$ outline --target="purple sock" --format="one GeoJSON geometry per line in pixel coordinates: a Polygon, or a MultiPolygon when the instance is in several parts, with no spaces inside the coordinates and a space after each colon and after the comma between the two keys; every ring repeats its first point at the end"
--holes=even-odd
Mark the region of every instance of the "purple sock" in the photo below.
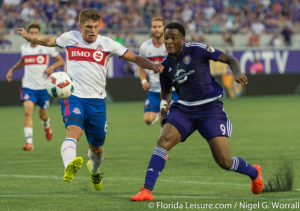
{"type": "Polygon", "coordinates": [[[164,149],[160,147],[156,146],[154,149],[147,171],[144,187],[145,188],[152,191],[156,182],[157,179],[160,173],[164,168],[166,160],[167,151],[164,149]]]}
{"type": "Polygon", "coordinates": [[[233,162],[232,167],[228,170],[233,171],[243,174],[248,175],[251,179],[255,179],[257,177],[258,173],[258,171],[256,169],[241,158],[237,157],[233,157],[233,162]]]}

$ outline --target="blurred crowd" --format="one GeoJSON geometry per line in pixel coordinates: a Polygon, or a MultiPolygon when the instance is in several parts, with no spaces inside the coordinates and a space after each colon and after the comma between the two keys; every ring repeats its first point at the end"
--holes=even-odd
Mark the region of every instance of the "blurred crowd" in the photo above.
{"type": "Polygon", "coordinates": [[[16,33],[15,27],[25,26],[34,21],[42,25],[45,34],[59,34],[66,31],[78,28],[77,23],[79,11],[84,8],[93,8],[99,11],[102,19],[101,26],[105,32],[113,33],[120,38],[121,42],[135,46],[137,42],[133,40],[136,33],[149,33],[150,20],[154,16],[162,16],[167,23],[171,21],[178,21],[184,24],[189,34],[198,41],[204,41],[206,35],[212,33],[221,34],[226,44],[230,46],[234,46],[234,42],[233,35],[239,33],[245,34],[249,37],[248,42],[249,46],[260,46],[260,34],[265,33],[273,34],[269,44],[275,46],[283,44],[291,46],[293,34],[300,33],[300,0],[188,0],[83,0],[0,0],[1,4],[0,17],[0,35],[16,33]]]}

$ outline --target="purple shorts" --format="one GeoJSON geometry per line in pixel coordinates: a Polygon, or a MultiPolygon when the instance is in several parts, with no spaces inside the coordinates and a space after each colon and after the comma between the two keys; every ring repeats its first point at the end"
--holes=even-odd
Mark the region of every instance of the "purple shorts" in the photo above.
{"type": "Polygon", "coordinates": [[[212,102],[205,104],[197,106],[187,106],[180,104],[176,102],[171,105],[168,115],[164,119],[162,124],[169,123],[176,127],[180,134],[181,134],[182,142],[196,130],[200,131],[199,132],[207,141],[214,137],[223,136],[228,137],[231,135],[232,127],[231,123],[223,107],[223,103],[220,99],[212,102]]]}

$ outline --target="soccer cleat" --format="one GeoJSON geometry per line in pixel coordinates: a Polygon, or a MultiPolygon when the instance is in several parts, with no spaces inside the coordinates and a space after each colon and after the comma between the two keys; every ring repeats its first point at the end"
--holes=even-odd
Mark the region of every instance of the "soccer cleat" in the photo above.
{"type": "Polygon", "coordinates": [[[98,173],[93,173],[90,168],[90,159],[87,163],[87,167],[91,176],[91,183],[95,190],[101,190],[102,188],[103,181],[103,177],[100,175],[100,171],[96,172],[98,173]]]}
{"type": "Polygon", "coordinates": [[[253,167],[258,171],[258,175],[257,175],[256,179],[251,180],[251,190],[253,194],[260,194],[262,192],[263,188],[263,180],[262,176],[261,169],[260,165],[256,164],[254,164],[253,167]]]}
{"type": "Polygon", "coordinates": [[[52,131],[50,127],[46,128],[45,129],[45,135],[47,140],[50,141],[51,140],[53,135],[52,131]]]}
{"type": "Polygon", "coordinates": [[[151,191],[147,189],[142,187],[140,191],[141,192],[139,192],[134,196],[133,196],[129,199],[132,201],[150,201],[154,200],[154,198],[152,194],[152,191],[151,191]]]}
{"type": "Polygon", "coordinates": [[[27,143],[22,147],[24,148],[21,148],[25,151],[33,151],[34,149],[34,148],[33,144],[27,143]]]}
{"type": "Polygon", "coordinates": [[[74,177],[76,172],[82,167],[83,163],[83,158],[81,157],[77,157],[73,159],[68,165],[65,169],[64,175],[63,177],[64,181],[69,182],[71,182],[74,177]]]}

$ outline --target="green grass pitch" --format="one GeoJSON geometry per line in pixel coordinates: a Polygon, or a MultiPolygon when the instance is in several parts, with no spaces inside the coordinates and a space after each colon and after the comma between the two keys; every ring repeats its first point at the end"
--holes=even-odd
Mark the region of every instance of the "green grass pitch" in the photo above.
{"type": "Polygon", "coordinates": [[[86,166],[88,148],[85,136],[81,138],[77,148],[77,154],[84,158],[84,166],[76,175],[72,183],[65,183],[62,178],[64,169],[60,154],[60,147],[65,135],[65,131],[60,111],[60,106],[56,105],[51,106],[49,110],[54,137],[50,143],[46,141],[41,123],[35,109],[34,116],[34,139],[35,151],[24,153],[21,149],[25,142],[23,132],[23,110],[22,106],[10,107],[0,107],[0,158],[1,162],[0,173],[0,210],[152,210],[183,210],[193,210],[198,206],[198,210],[218,210],[215,208],[209,209],[199,207],[209,203],[215,206],[230,206],[219,210],[276,210],[273,203],[282,203],[281,206],[300,202],[300,100],[299,96],[265,96],[263,97],[246,97],[234,100],[224,99],[224,105],[233,125],[233,132],[230,141],[231,152],[233,156],[240,156],[251,164],[258,163],[262,166],[263,176],[265,181],[272,177],[278,166],[284,161],[292,162],[295,176],[294,189],[288,192],[268,193],[253,195],[250,190],[250,179],[246,176],[231,172],[224,171],[215,164],[206,141],[196,132],[184,143],[178,145],[169,152],[169,159],[164,170],[160,176],[154,190],[155,201],[152,205],[147,202],[130,202],[128,198],[138,192],[143,183],[147,166],[160,131],[160,125],[148,126],[143,123],[143,102],[114,103],[107,105],[108,131],[105,146],[105,158],[101,166],[101,170],[104,174],[104,180],[103,189],[99,192],[92,189],[88,172],[86,166]]]}

